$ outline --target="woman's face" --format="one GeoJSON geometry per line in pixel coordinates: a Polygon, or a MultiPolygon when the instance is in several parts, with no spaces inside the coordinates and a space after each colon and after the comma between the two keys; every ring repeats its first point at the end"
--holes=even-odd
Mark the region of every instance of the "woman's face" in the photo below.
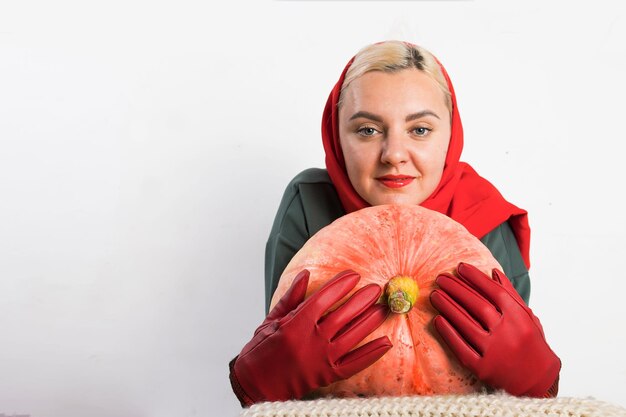
{"type": "Polygon", "coordinates": [[[355,80],[345,91],[339,113],[339,128],[340,142],[349,178],[357,193],[371,205],[392,204],[419,204],[428,198],[437,186],[441,178],[451,133],[450,116],[443,93],[434,80],[420,70],[406,69],[393,73],[372,71],[355,80]]]}

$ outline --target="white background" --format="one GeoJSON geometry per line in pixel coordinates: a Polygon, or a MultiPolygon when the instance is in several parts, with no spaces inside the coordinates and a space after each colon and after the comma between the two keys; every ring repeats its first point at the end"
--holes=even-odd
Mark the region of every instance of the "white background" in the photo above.
{"type": "Polygon", "coordinates": [[[1,1],[0,6],[0,414],[23,413],[33,417],[236,416],[240,409],[228,383],[227,362],[236,355],[263,318],[263,263],[265,242],[284,187],[303,168],[324,166],[319,124],[325,99],[348,59],[364,45],[386,39],[403,39],[426,46],[444,63],[455,85],[466,134],[464,159],[495,184],[509,200],[529,210],[532,229],[532,307],[543,322],[549,342],[562,359],[561,396],[593,397],[626,406],[626,342],[624,173],[623,169],[626,54],[626,7],[624,2],[456,1],[141,1],[1,1]]]}

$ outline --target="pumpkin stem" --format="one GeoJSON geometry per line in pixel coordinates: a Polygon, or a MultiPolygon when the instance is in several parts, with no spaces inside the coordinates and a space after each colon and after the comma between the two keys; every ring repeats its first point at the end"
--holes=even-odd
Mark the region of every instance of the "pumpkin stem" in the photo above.
{"type": "Polygon", "coordinates": [[[392,312],[400,314],[407,313],[415,303],[419,295],[419,288],[416,282],[413,278],[406,276],[397,276],[390,279],[386,286],[385,293],[389,307],[392,312]]]}

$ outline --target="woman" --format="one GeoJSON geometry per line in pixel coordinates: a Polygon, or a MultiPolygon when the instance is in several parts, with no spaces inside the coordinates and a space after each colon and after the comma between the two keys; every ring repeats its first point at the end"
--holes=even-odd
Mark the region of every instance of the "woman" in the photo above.
{"type": "MultiPolygon", "coordinates": [[[[459,161],[463,144],[462,128],[453,88],[446,71],[427,50],[404,42],[390,41],[367,46],[349,62],[331,93],[323,115],[322,130],[327,170],[312,169],[301,172],[288,186],[278,211],[266,249],[266,307],[287,263],[312,235],[342,215],[371,205],[388,204],[417,204],[443,213],[462,224],[488,247],[504,269],[488,277],[471,265],[459,264],[456,275],[443,275],[437,278],[438,289],[431,294],[431,303],[442,313],[434,319],[434,326],[459,360],[487,385],[517,395],[540,397],[556,396],[561,362],[546,343],[540,323],[527,306],[530,289],[528,273],[530,232],[525,211],[506,201],[495,188],[468,165],[459,161]]],[[[381,291],[377,285],[368,285],[353,294],[340,308],[325,316],[326,311],[356,286],[360,276],[352,271],[342,272],[304,302],[308,272],[303,271],[255,333],[253,338],[230,364],[233,389],[244,406],[260,401],[301,398],[314,389],[351,376],[373,363],[393,346],[387,337],[382,337],[351,351],[354,346],[385,320],[387,310],[376,303],[381,291]]]]}

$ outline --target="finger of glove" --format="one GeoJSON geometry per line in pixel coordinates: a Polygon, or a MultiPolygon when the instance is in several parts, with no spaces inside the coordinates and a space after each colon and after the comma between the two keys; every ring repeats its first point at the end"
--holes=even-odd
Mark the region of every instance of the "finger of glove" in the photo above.
{"type": "Polygon", "coordinates": [[[471,371],[475,373],[480,364],[481,356],[474,350],[445,318],[441,316],[436,316],[433,320],[434,326],[446,344],[461,363],[471,371]]]}
{"type": "Polygon", "coordinates": [[[309,316],[317,320],[322,317],[325,312],[348,294],[356,285],[360,279],[360,275],[351,270],[346,270],[336,275],[326,283],[317,291],[301,304],[298,314],[309,316]]]}
{"type": "Polygon", "coordinates": [[[525,306],[526,304],[517,291],[513,286],[511,282],[505,274],[501,271],[495,268],[492,271],[492,276],[494,280],[498,282],[510,293],[513,298],[520,303],[525,306]]]}
{"type": "Polygon", "coordinates": [[[281,319],[283,317],[288,313],[292,311],[300,305],[304,300],[308,284],[309,276],[310,275],[308,270],[304,270],[297,274],[287,292],[281,297],[279,301],[267,316],[262,326],[269,322],[281,319]]]}
{"type": "Polygon", "coordinates": [[[358,344],[380,326],[388,317],[389,311],[387,305],[377,304],[371,306],[359,316],[346,325],[331,341],[331,360],[336,360],[358,344]]]}
{"type": "Polygon", "coordinates": [[[355,319],[377,301],[382,291],[378,285],[374,284],[370,284],[360,289],[356,292],[345,302],[335,310],[329,313],[320,320],[318,324],[320,331],[329,338],[334,338],[337,333],[349,323],[355,319]]]}
{"type": "Polygon", "coordinates": [[[503,306],[511,299],[510,295],[499,282],[495,281],[490,277],[472,265],[464,263],[460,263],[457,268],[458,277],[468,285],[479,293],[485,298],[493,303],[496,308],[501,311],[503,306]]]}
{"type": "Polygon", "coordinates": [[[371,365],[383,356],[388,351],[393,347],[392,343],[387,336],[382,336],[346,354],[335,363],[335,373],[342,379],[350,377],[361,371],[371,365]]]}
{"type": "Polygon", "coordinates": [[[474,319],[485,329],[492,329],[499,321],[501,317],[500,313],[490,301],[485,298],[462,280],[456,277],[445,274],[437,277],[436,282],[440,288],[452,299],[466,311],[474,319]]]}
{"type": "Polygon", "coordinates": [[[455,328],[459,336],[463,338],[466,344],[471,345],[472,349],[481,355],[484,351],[489,341],[489,333],[462,307],[451,298],[450,298],[446,292],[440,290],[436,290],[431,293],[430,299],[433,305],[441,314],[442,317],[455,328]]]}
{"type": "Polygon", "coordinates": [[[508,279],[505,274],[495,268],[492,273],[495,280],[499,281],[507,290],[511,295],[514,300],[520,305],[525,312],[529,315],[542,336],[545,337],[543,328],[539,320],[517,292],[508,279]]]}

